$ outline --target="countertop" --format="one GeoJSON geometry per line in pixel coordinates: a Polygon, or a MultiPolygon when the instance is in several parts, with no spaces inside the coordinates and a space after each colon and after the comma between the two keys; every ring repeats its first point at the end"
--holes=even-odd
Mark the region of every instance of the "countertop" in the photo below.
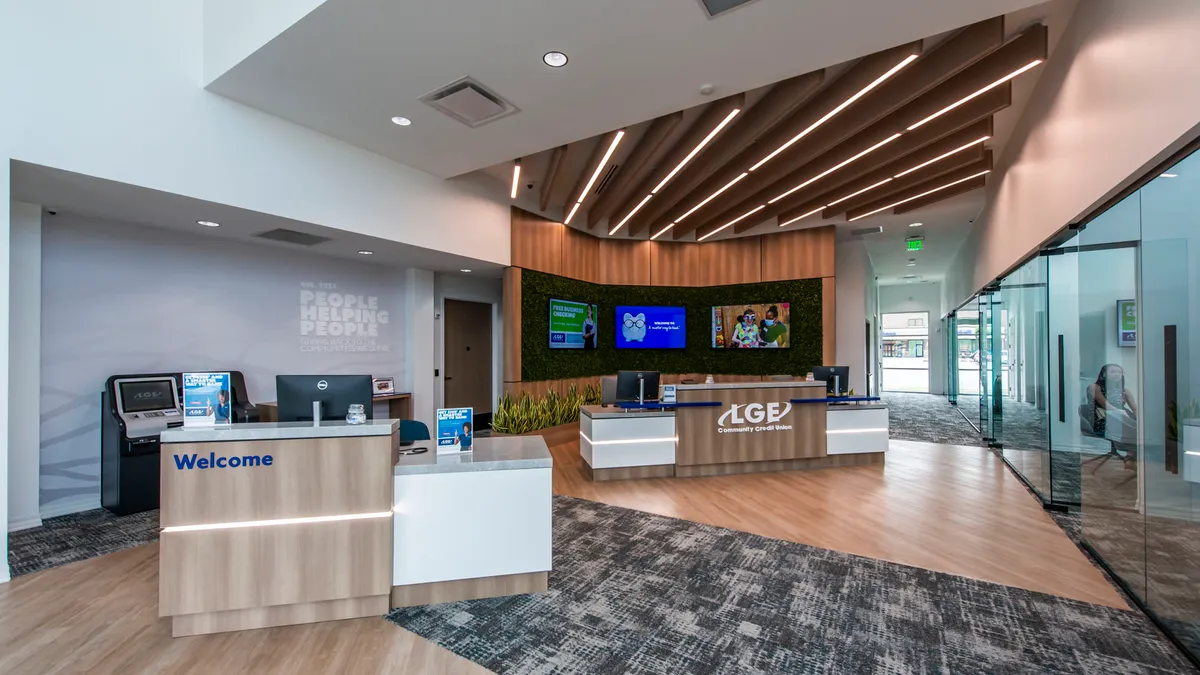
{"type": "Polygon", "coordinates": [[[164,430],[160,437],[161,443],[182,443],[240,441],[262,441],[296,439],[385,436],[397,433],[399,420],[369,420],[363,424],[351,425],[344,421],[325,421],[316,426],[311,422],[247,423],[208,427],[180,427],[164,430]]]}
{"type": "Polygon", "coordinates": [[[552,468],[553,461],[543,436],[503,436],[499,437],[475,437],[472,452],[452,455],[437,455],[434,441],[421,441],[411,446],[401,446],[401,450],[417,447],[426,447],[429,451],[416,455],[401,455],[394,469],[394,476],[522,469],[552,468]]]}
{"type": "Polygon", "coordinates": [[[627,410],[614,406],[604,407],[597,405],[581,406],[581,414],[596,419],[638,418],[661,417],[672,417],[676,414],[674,410],[654,409],[640,409],[627,410]]]}
{"type": "Polygon", "coordinates": [[[732,383],[694,384],[683,384],[677,385],[677,390],[735,389],[760,388],[790,388],[813,387],[827,388],[827,383],[823,381],[817,381],[809,382],[801,380],[794,381],[775,381],[732,383]]]}

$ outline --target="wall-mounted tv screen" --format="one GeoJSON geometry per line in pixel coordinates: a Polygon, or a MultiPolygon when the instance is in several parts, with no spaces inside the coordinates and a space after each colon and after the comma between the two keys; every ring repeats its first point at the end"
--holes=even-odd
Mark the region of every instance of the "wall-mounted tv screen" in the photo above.
{"type": "Polygon", "coordinates": [[[549,347],[554,348],[595,349],[597,342],[598,305],[557,299],[549,299],[549,347]]]}
{"type": "Polygon", "coordinates": [[[684,307],[653,306],[617,306],[616,311],[616,348],[679,349],[686,347],[686,311],[684,307]]]}
{"type": "Polygon", "coordinates": [[[712,307],[711,314],[712,348],[788,348],[790,344],[790,311],[788,303],[767,303],[712,307]]]}

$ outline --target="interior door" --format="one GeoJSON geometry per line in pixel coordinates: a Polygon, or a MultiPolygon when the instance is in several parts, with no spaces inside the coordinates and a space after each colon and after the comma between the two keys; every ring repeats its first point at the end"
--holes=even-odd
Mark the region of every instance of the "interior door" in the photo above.
{"type": "Polygon", "coordinates": [[[444,406],[449,407],[472,407],[475,416],[491,413],[493,409],[492,316],[492,304],[446,299],[444,303],[444,406]]]}

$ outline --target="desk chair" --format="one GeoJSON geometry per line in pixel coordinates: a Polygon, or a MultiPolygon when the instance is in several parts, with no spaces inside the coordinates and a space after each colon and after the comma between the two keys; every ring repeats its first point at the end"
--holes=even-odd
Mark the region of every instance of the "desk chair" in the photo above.
{"type": "Polygon", "coordinates": [[[402,444],[410,444],[416,441],[425,440],[431,440],[430,432],[426,424],[417,420],[399,420],[399,442],[402,444]]]}
{"type": "MultiPolygon", "coordinates": [[[[1105,464],[1111,459],[1116,458],[1122,461],[1123,468],[1128,469],[1130,462],[1136,462],[1136,445],[1108,439],[1104,436],[1097,434],[1092,425],[1091,408],[1090,404],[1084,403],[1079,406],[1078,411],[1080,419],[1080,430],[1086,436],[1108,440],[1110,444],[1110,451],[1102,456],[1090,458],[1081,462],[1082,465],[1094,463],[1095,465],[1091,472],[1093,475],[1105,464]]],[[[1118,487],[1136,478],[1136,469],[1134,475],[1117,484],[1118,487]]]]}

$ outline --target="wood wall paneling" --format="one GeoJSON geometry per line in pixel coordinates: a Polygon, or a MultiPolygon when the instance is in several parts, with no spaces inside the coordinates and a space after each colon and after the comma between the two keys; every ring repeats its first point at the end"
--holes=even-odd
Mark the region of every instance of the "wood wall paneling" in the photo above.
{"type": "MultiPolygon", "coordinates": [[[[782,386],[730,389],[683,389],[676,394],[680,402],[718,401],[721,405],[714,407],[680,408],[676,414],[677,439],[676,466],[748,462],[760,462],[826,456],[826,404],[792,404],[790,409],[773,429],[741,433],[731,431],[734,427],[721,428],[719,421],[733,405],[783,403],[793,399],[825,398],[825,388],[810,386],[782,386]]],[[[754,427],[755,423],[746,423],[745,427],[754,427]]]]}
{"type": "Polygon", "coordinates": [[[651,267],[651,252],[652,242],[645,240],[611,239],[599,239],[599,283],[615,285],[650,285],[651,267]]]}
{"type": "Polygon", "coordinates": [[[835,226],[826,226],[801,230],[788,231],[773,235],[763,235],[762,240],[762,281],[773,281],[834,276],[835,246],[835,226]]]}
{"type": "Polygon", "coordinates": [[[516,267],[510,267],[503,270],[502,287],[502,312],[503,320],[502,333],[502,376],[505,383],[521,381],[521,371],[522,309],[521,274],[522,270],[516,267]]]}
{"type": "Polygon", "coordinates": [[[650,286],[678,286],[689,287],[707,285],[701,280],[708,275],[701,272],[700,257],[700,249],[705,244],[665,242],[651,241],[650,286]]]}
{"type": "Polygon", "coordinates": [[[511,247],[510,262],[512,266],[535,270],[558,275],[563,274],[562,247],[565,225],[512,206],[511,217],[511,247]]]}
{"type": "Polygon", "coordinates": [[[837,365],[832,362],[836,359],[836,303],[835,278],[831,276],[822,278],[822,320],[823,334],[822,344],[824,365],[837,365]]]}
{"type": "Polygon", "coordinates": [[[571,227],[563,226],[562,249],[562,275],[581,280],[594,283],[600,283],[600,239],[571,227]]]}
{"type": "Polygon", "coordinates": [[[744,283],[757,283],[762,281],[762,245],[765,238],[760,236],[752,236],[715,241],[699,245],[700,257],[699,271],[700,279],[699,286],[711,286],[744,283]]]}

